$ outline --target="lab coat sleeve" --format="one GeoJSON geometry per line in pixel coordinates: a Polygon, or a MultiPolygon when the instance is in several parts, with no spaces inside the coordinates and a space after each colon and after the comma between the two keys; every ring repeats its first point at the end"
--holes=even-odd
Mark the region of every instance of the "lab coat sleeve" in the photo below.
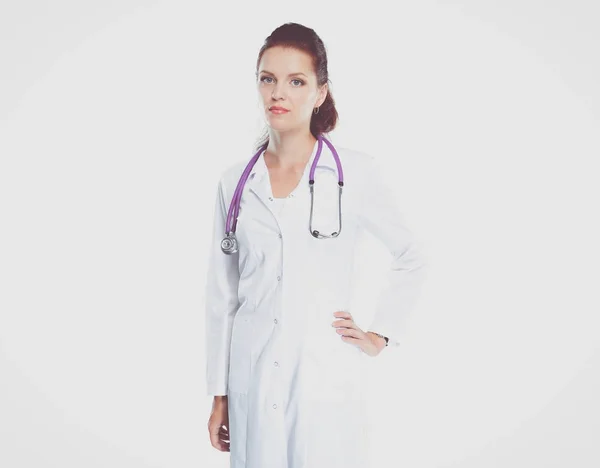
{"type": "Polygon", "coordinates": [[[383,243],[391,255],[391,264],[387,276],[387,281],[377,301],[373,319],[367,330],[379,333],[389,338],[388,346],[399,346],[406,327],[406,320],[414,308],[419,297],[421,288],[426,276],[426,259],[416,239],[405,223],[404,218],[394,194],[383,178],[379,164],[373,156],[366,155],[365,171],[361,173],[364,182],[359,219],[362,226],[383,243]]]}
{"type": "Polygon", "coordinates": [[[214,219],[212,235],[208,256],[209,260],[206,284],[205,299],[206,367],[207,395],[227,395],[228,385],[231,334],[234,316],[238,308],[238,288],[239,280],[238,253],[227,255],[221,251],[221,241],[224,236],[228,205],[224,191],[224,186],[222,178],[218,184],[214,212],[214,219]]]}

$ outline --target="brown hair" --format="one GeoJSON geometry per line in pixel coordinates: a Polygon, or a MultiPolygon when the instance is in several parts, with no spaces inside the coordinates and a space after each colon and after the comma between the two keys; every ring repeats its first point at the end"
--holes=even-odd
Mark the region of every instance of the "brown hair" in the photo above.
{"type": "MultiPolygon", "coordinates": [[[[256,64],[256,74],[258,79],[258,67],[264,52],[271,47],[280,46],[296,49],[307,53],[312,56],[313,65],[317,80],[317,85],[321,86],[330,81],[328,77],[327,56],[324,44],[314,30],[297,23],[290,22],[282,25],[275,29],[266,39],[260,50],[256,64]]],[[[328,86],[327,95],[317,114],[313,112],[310,124],[310,131],[316,139],[320,134],[331,132],[335,127],[338,119],[338,115],[330,86],[328,86]]],[[[264,133],[257,144],[256,149],[269,141],[268,131],[264,133]]]]}

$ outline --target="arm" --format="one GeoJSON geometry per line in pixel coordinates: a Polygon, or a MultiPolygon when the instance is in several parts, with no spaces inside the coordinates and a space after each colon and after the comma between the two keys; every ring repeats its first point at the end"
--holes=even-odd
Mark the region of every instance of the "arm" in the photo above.
{"type": "Polygon", "coordinates": [[[405,321],[413,309],[419,296],[421,287],[426,277],[426,261],[424,255],[419,251],[416,240],[412,233],[404,223],[404,219],[391,188],[384,182],[377,161],[369,155],[363,175],[362,203],[359,216],[361,225],[385,245],[392,256],[387,283],[377,301],[375,314],[368,330],[388,337],[390,346],[399,346],[399,339],[404,331],[405,321]]]}
{"type": "Polygon", "coordinates": [[[238,308],[238,286],[239,280],[238,253],[227,255],[223,253],[220,246],[221,240],[225,235],[225,225],[228,207],[224,191],[223,180],[220,179],[218,186],[215,204],[213,230],[209,253],[209,266],[207,276],[205,300],[206,318],[205,324],[206,342],[206,378],[208,395],[222,396],[227,395],[231,333],[234,316],[238,308]]]}

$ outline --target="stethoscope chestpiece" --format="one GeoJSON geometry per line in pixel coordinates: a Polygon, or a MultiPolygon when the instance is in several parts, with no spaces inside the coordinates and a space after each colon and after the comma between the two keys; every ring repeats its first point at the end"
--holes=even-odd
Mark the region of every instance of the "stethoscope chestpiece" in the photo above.
{"type": "Polygon", "coordinates": [[[221,250],[226,254],[230,255],[236,253],[238,250],[238,244],[235,233],[231,232],[226,235],[226,237],[222,239],[221,244],[221,250]]]}

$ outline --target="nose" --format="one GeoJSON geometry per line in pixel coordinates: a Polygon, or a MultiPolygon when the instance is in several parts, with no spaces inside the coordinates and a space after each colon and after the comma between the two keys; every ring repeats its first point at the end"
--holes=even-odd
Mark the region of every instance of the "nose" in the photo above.
{"type": "Polygon", "coordinates": [[[284,84],[276,83],[273,88],[272,97],[274,100],[278,100],[284,97],[284,84]]]}

